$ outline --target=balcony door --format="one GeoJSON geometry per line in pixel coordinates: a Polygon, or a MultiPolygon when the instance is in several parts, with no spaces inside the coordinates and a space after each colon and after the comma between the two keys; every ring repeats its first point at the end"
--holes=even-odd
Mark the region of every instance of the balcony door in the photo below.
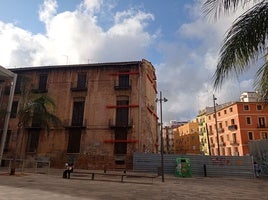
{"type": "Polygon", "coordinates": [[[84,106],[85,102],[83,101],[75,101],[73,104],[72,122],[72,126],[81,126],[83,125],[84,113],[84,106]]]}
{"type": "Polygon", "coordinates": [[[115,138],[116,142],[114,146],[114,153],[117,154],[126,154],[127,152],[127,141],[126,143],[128,130],[127,128],[129,121],[129,109],[128,105],[129,105],[128,97],[127,96],[123,96],[118,98],[121,98],[117,100],[116,119],[116,125],[121,128],[117,128],[115,131],[115,138]]]}
{"type": "Polygon", "coordinates": [[[124,126],[128,126],[129,119],[128,115],[129,117],[129,107],[128,109],[129,101],[127,100],[119,100],[117,101],[116,118],[116,125],[124,126]]]}

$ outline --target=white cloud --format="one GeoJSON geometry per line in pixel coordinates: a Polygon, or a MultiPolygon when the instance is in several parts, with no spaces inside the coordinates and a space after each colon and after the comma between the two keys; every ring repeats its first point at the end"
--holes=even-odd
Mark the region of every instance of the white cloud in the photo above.
{"type": "Polygon", "coordinates": [[[176,37],[173,42],[165,41],[160,35],[166,32],[157,27],[155,32],[147,32],[147,26],[158,18],[151,13],[132,8],[113,13],[114,1],[92,0],[85,0],[73,11],[57,12],[57,0],[45,0],[39,11],[39,17],[46,29],[45,34],[34,34],[29,31],[19,28],[13,24],[6,24],[0,21],[0,64],[6,67],[22,66],[29,66],[99,62],[139,60],[146,57],[149,53],[148,49],[155,47],[155,49],[163,59],[160,63],[153,63],[156,68],[158,83],[158,88],[169,101],[163,105],[164,111],[163,115],[165,121],[174,120],[190,120],[197,114],[198,110],[213,105],[212,97],[213,91],[218,98],[218,103],[222,103],[239,98],[240,91],[251,90],[252,70],[237,79],[227,80],[220,91],[213,90],[212,77],[215,70],[219,51],[222,40],[232,21],[237,16],[222,17],[218,22],[209,22],[200,11],[200,1],[187,6],[188,13],[192,20],[187,23],[183,24],[177,28],[176,37]]]}
{"type": "Polygon", "coordinates": [[[109,26],[105,31],[101,26],[97,16],[100,12],[103,16],[106,10],[101,9],[111,8],[114,6],[100,0],[84,0],[76,10],[72,12],[68,11],[59,13],[57,11],[57,0],[45,0],[39,11],[39,19],[45,24],[46,30],[45,34],[39,34],[35,35],[28,31],[19,28],[12,24],[8,24],[0,23],[1,29],[0,39],[2,46],[6,46],[1,50],[6,57],[1,57],[0,61],[2,65],[7,67],[20,66],[30,66],[55,64],[101,62],[112,61],[139,60],[145,55],[148,47],[155,38],[155,34],[149,34],[145,29],[149,21],[154,20],[154,15],[133,9],[115,13],[107,13],[108,16],[113,15],[114,19],[109,21],[109,26]]]}
{"type": "Polygon", "coordinates": [[[46,24],[48,24],[52,18],[53,18],[56,13],[57,5],[58,7],[56,0],[45,0],[43,4],[40,8],[39,13],[39,19],[45,23],[46,24]]]}
{"type": "Polygon", "coordinates": [[[89,12],[91,12],[89,13],[99,12],[100,8],[101,10],[101,4],[102,6],[103,2],[102,0],[84,0],[82,4],[81,2],[81,7],[82,11],[84,9],[89,12]]]}

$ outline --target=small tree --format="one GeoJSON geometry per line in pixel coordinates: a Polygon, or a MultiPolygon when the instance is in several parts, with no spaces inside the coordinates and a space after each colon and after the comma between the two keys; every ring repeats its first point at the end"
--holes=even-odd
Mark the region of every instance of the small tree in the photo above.
{"type": "Polygon", "coordinates": [[[50,130],[51,126],[57,127],[61,126],[61,122],[59,118],[55,115],[53,114],[56,107],[56,106],[53,100],[49,96],[43,95],[33,98],[29,98],[29,91],[28,93],[27,90],[23,91],[22,90],[21,102],[20,100],[19,108],[17,116],[18,120],[17,135],[17,141],[13,151],[13,158],[10,173],[10,175],[15,175],[16,158],[17,158],[18,153],[19,145],[22,141],[24,128],[28,126],[31,123],[39,127],[48,131],[50,130]]]}

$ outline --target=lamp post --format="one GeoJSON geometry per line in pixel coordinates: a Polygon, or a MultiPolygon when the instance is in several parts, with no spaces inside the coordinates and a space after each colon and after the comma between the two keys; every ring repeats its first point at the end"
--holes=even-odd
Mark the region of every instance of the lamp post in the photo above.
{"type": "Polygon", "coordinates": [[[220,156],[219,140],[218,127],[217,122],[216,107],[216,103],[215,102],[217,99],[214,95],[213,93],[213,97],[214,109],[214,117],[215,121],[216,135],[217,140],[218,152],[218,156],[220,156]]]}
{"type": "Polygon", "coordinates": [[[158,102],[160,102],[160,139],[161,147],[160,145],[161,150],[160,148],[161,156],[161,170],[162,182],[164,182],[164,168],[163,153],[163,128],[162,113],[162,102],[165,102],[169,101],[165,98],[166,97],[162,98],[162,93],[160,90],[160,98],[158,99],[157,97],[156,102],[160,101],[158,102]]]}

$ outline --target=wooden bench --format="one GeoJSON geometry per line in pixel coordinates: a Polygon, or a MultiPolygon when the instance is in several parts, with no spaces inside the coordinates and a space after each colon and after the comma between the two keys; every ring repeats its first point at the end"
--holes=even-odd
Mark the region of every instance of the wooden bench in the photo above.
{"type": "Polygon", "coordinates": [[[154,182],[152,181],[160,175],[143,174],[127,172],[126,170],[122,172],[123,171],[113,171],[111,170],[107,171],[106,169],[106,171],[102,173],[103,172],[87,171],[75,171],[72,173],[72,177],[78,177],[78,178],[95,180],[96,179],[96,175],[103,176],[121,177],[120,178],[120,182],[131,182],[126,179],[130,178],[147,178],[151,180],[151,184],[152,183],[154,182]]]}
{"type": "Polygon", "coordinates": [[[98,172],[86,172],[78,171],[74,171],[72,174],[73,177],[85,177],[86,180],[88,176],[92,178],[89,179],[94,180],[95,180],[96,175],[111,176],[116,176],[121,177],[121,182],[123,182],[123,178],[127,175],[123,173],[124,174],[120,173],[110,173],[104,172],[106,173],[98,172]]]}

